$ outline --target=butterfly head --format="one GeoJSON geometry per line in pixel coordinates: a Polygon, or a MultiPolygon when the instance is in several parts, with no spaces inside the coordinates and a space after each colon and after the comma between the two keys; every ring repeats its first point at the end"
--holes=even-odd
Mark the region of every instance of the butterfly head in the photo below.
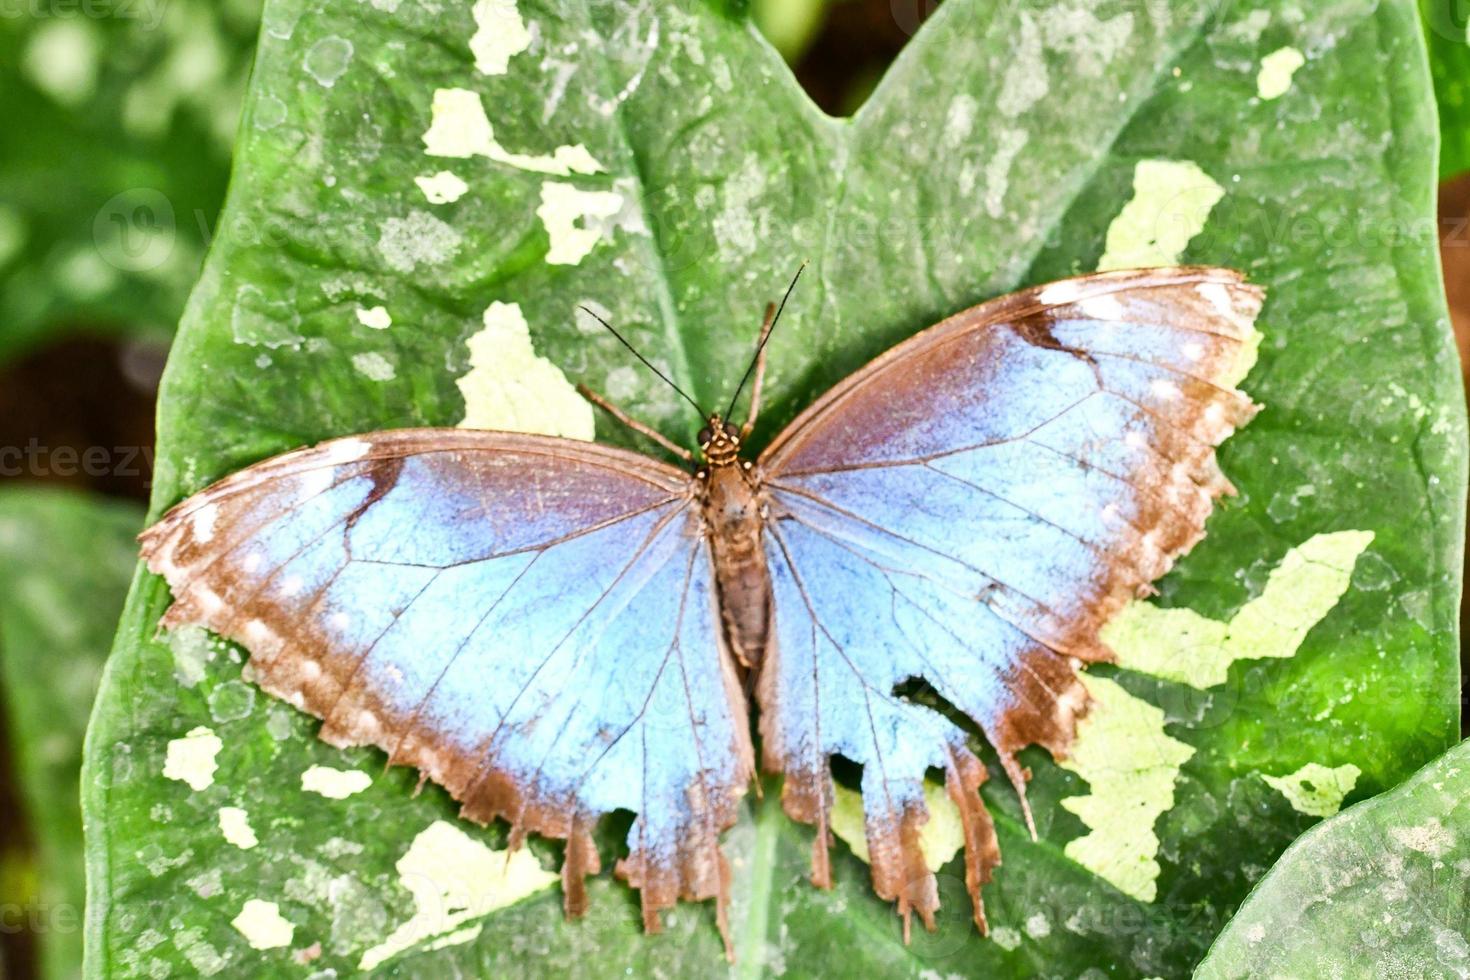
{"type": "Polygon", "coordinates": [[[698,434],[699,448],[704,458],[712,468],[736,464],[738,460],[741,443],[739,429],[716,413],[710,416],[706,425],[698,434]]]}

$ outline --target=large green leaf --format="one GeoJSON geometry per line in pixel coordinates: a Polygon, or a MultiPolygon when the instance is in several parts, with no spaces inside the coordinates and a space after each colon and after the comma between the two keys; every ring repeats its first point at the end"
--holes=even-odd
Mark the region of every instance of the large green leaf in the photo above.
{"type": "Polygon", "coordinates": [[[239,105],[261,0],[232,0],[219,4],[196,0],[62,0],[11,4],[0,18],[0,87],[5,93],[7,127],[0,134],[0,359],[40,340],[53,327],[136,331],[166,338],[178,317],[212,235],[225,186],[239,105]]]}
{"type": "Polygon", "coordinates": [[[1354,807],[1308,832],[1290,847],[1220,936],[1196,975],[1201,980],[1255,976],[1464,976],[1470,969],[1470,823],[1470,743],[1464,743],[1432,762],[1398,788],[1354,807]]]}
{"type": "MultiPolygon", "coordinates": [[[[75,494],[6,486],[0,493],[0,693],[9,725],[6,747],[14,758],[27,821],[36,845],[33,853],[0,850],[0,862],[25,862],[24,873],[0,873],[0,880],[25,887],[18,893],[0,894],[0,905],[7,909],[6,928],[18,926],[17,908],[38,937],[42,977],[58,980],[81,975],[84,880],[82,829],[78,789],[83,736],[100,674],[137,555],[134,538],[144,519],[141,506],[75,494]]],[[[8,813],[0,824],[12,824],[8,813]]]]}
{"type": "MultiPolygon", "coordinates": [[[[1287,1],[1222,19],[1209,3],[1005,4],[951,0],[926,24],[855,120],[833,120],[815,112],[776,55],[740,16],[714,4],[500,3],[432,10],[414,3],[323,7],[271,0],[224,225],[190,303],[163,386],[155,512],[247,462],[331,435],[408,424],[496,423],[586,431],[591,419],[560,378],[587,381],[681,440],[699,423],[576,308],[590,303],[703,400],[718,401],[745,365],[761,309],[805,256],[813,263],[772,346],[771,401],[758,442],[844,373],[944,314],[1004,291],[1134,255],[1239,266],[1270,289],[1260,363],[1245,386],[1267,409],[1225,448],[1223,465],[1242,491],[1212,518],[1209,537],[1163,585],[1162,605],[1195,609],[1194,630],[1224,630],[1210,678],[1168,668],[1164,632],[1119,639],[1140,668],[1093,672],[1101,709],[1071,771],[1031,752],[1039,841],[1028,841],[1003,778],[987,787],[1006,862],[985,895],[996,937],[973,934],[956,865],[943,872],[944,924],[905,948],[893,912],[869,893],[864,864],[840,847],[831,894],[804,884],[811,833],[780,814],[773,785],[729,837],[739,971],[847,969],[887,973],[1183,975],[1278,853],[1316,818],[1291,803],[1304,766],[1357,773],[1352,798],[1383,791],[1447,747],[1456,732],[1456,622],[1464,482],[1464,421],[1431,237],[1435,119],[1418,20],[1407,0],[1340,0],[1305,15],[1287,1]]],[[[502,906],[539,875],[526,866],[433,914],[444,890],[505,834],[456,823],[452,801],[368,751],[337,752],[314,739],[315,722],[242,684],[241,650],[194,635],[156,636],[169,595],[160,579],[138,575],[93,725],[88,772],[92,974],[125,976],[205,966],[282,972],[352,968],[425,905],[417,945],[384,965],[414,976],[451,972],[724,973],[710,907],[680,908],[662,937],[640,937],[633,893],[603,875],[586,922],[563,923],[555,887],[502,906]],[[309,766],[363,770],[372,786],[338,801],[299,789],[309,766]]],[[[532,852],[554,869],[556,846],[533,840],[532,852]]],[[[599,438],[630,443],[628,432],[599,422],[599,438]]],[[[608,868],[620,835],[601,836],[608,868]]]]}

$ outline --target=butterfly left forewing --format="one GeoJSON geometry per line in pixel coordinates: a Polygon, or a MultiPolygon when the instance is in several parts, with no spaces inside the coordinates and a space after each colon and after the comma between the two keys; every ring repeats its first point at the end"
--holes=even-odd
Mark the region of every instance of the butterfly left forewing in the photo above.
{"type": "Polygon", "coordinates": [[[966,827],[968,879],[982,929],[978,890],[999,858],[992,828],[974,790],[985,776],[959,725],[894,690],[919,680],[983,729],[1019,790],[1026,778],[1014,755],[1031,743],[1065,755],[1087,700],[1073,663],[1109,657],[1098,635],[1107,619],[1199,539],[1215,498],[1230,489],[1216,464],[1213,448],[1255,412],[1235,386],[1252,360],[1261,291],[1226,269],[1161,269],[1093,275],[1024,291],[959,314],[902,344],[841,383],[788,427],[759,461],[772,512],[767,535],[776,605],[776,640],[758,689],[765,766],[787,774],[784,802],[794,817],[821,825],[813,867],[818,881],[825,877],[831,755],[861,763],[868,840],[876,891],[930,921],[938,898],[916,840],[927,815],[921,787],[927,769],[943,770],[966,827]]]}
{"type": "Polygon", "coordinates": [[[249,648],[253,676],[262,687],[323,719],[321,736],[335,745],[373,744],[447,788],[473,820],[508,819],[516,842],[527,830],[568,840],[563,877],[568,912],[584,907],[583,875],[598,869],[590,832],[600,815],[621,808],[637,814],[619,872],[641,891],[647,926],[679,899],[717,898],[722,925],[729,873],[717,843],[750,779],[752,765],[745,705],[731,664],[719,648],[709,555],[698,529],[688,474],[620,450],[541,437],[453,430],[407,430],[333,442],[249,467],[182,504],[143,535],[144,558],[169,581],[176,598],[165,625],[200,624],[249,648]]]}

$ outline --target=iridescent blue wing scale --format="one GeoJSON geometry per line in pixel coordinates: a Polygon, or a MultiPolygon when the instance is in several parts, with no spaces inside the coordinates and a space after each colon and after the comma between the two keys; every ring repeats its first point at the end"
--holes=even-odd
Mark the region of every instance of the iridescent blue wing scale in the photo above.
{"type": "Polygon", "coordinates": [[[258,684],[324,720],[321,736],[334,745],[375,744],[450,790],[471,820],[506,818],[517,842],[526,831],[568,840],[563,872],[566,907],[574,915],[585,907],[584,876],[599,869],[590,831],[600,815],[621,808],[638,814],[617,872],[642,892],[645,924],[656,930],[659,911],[680,899],[716,898],[723,931],[729,870],[717,846],[753,773],[746,707],[730,660],[721,648],[709,556],[688,474],[629,452],[559,439],[502,433],[423,429],[377,433],[287,454],[241,471],[183,503],[143,536],[143,557],[170,582],[175,598],[163,625],[199,624],[247,646],[258,684]]]}
{"type": "Polygon", "coordinates": [[[965,826],[968,881],[978,926],[986,928],[978,890],[1000,858],[993,827],[977,792],[986,770],[969,749],[964,731],[940,712],[894,692],[919,680],[983,730],[1023,799],[1026,774],[1014,756],[1028,744],[1065,756],[1088,698],[1075,672],[1079,663],[1110,658],[1098,632],[1123,603],[1141,593],[1199,539],[1215,498],[1231,489],[1216,465],[1214,448],[1256,411],[1235,386],[1253,361],[1262,292],[1228,269],[1172,268],[1092,275],[1020,292],[956,315],[888,352],[841,383],[790,425],[758,461],[770,513],[766,536],[776,607],[775,639],[758,684],[764,767],[786,774],[782,803],[794,818],[819,825],[812,874],[820,885],[830,879],[827,824],[834,754],[860,764],[873,886],[907,918],[913,909],[931,926],[938,893],[917,842],[927,813],[921,786],[927,770],[942,771],[965,826]]]}

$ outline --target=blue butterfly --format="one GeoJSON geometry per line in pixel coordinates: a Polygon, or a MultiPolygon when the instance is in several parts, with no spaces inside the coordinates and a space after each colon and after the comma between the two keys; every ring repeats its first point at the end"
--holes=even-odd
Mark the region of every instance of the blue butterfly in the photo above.
{"type": "Polygon", "coordinates": [[[1031,743],[1065,755],[1088,700],[1076,667],[1110,658],[1098,630],[1200,538],[1215,498],[1230,491],[1213,450],[1256,410],[1233,385],[1249,364],[1263,292],[1229,269],[1167,268],[1090,275],[1012,294],[955,315],[882,355],[812,404],[753,461],[742,453],[759,405],[769,310],[755,361],[749,420],[741,428],[711,414],[696,454],[649,433],[692,464],[687,471],[626,450],[538,435],[451,429],[388,430],[333,441],[255,464],[184,501],[142,536],[144,558],[176,596],[163,625],[201,624],[248,647],[260,686],[323,720],[320,737],[337,746],[373,744],[447,788],[470,821],[508,820],[515,844],[529,831],[567,841],[562,873],[566,913],[586,909],[585,876],[600,870],[591,832],[601,816],[619,808],[637,814],[616,872],[640,891],[646,929],[679,900],[716,899],[725,945],[729,867],[718,846],[757,770],[746,697],[758,705],[762,769],[783,775],[782,804],[792,818],[816,826],[811,879],[828,888],[833,756],[858,763],[875,892],[932,929],[938,889],[919,848],[926,771],[940,770],[963,821],[968,885],[978,928],[986,929],[979,891],[1000,858],[994,828],[977,791],[987,772],[952,720],[895,692],[919,680],[983,730],[1024,803],[1025,772],[1015,754],[1031,743]]]}

